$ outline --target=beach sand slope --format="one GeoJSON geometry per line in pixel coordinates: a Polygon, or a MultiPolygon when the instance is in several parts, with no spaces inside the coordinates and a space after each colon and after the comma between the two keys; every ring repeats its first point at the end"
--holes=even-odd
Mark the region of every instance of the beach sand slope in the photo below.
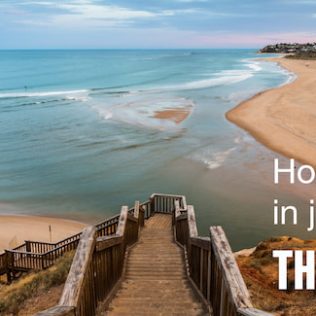
{"type": "Polygon", "coordinates": [[[59,241],[83,230],[86,225],[82,223],[74,221],[58,218],[53,218],[37,216],[9,215],[0,215],[0,253],[7,248],[13,248],[25,242],[23,240],[28,240],[50,242],[50,238],[54,242],[59,241]],[[49,231],[49,226],[51,226],[51,235],[49,231]]]}
{"type": "Polygon", "coordinates": [[[297,60],[282,58],[274,58],[269,61],[278,62],[281,66],[296,74],[297,78],[294,82],[259,94],[237,106],[226,114],[227,119],[244,129],[254,136],[257,140],[273,150],[291,158],[294,158],[303,163],[307,163],[315,167],[316,165],[316,61],[312,60],[297,60]]]}

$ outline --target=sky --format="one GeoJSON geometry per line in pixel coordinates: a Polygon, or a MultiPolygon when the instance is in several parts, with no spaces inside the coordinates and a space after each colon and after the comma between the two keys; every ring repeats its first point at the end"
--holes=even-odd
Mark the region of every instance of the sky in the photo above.
{"type": "Polygon", "coordinates": [[[95,48],[257,48],[271,43],[282,42],[301,42],[316,41],[316,0],[128,0],[70,0],[66,1],[56,0],[0,0],[0,49],[59,49],[80,48],[84,49],[95,48]]]}

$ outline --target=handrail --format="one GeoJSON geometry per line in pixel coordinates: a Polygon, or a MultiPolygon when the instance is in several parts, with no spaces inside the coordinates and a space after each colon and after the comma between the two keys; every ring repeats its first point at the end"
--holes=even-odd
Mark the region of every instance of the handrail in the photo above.
{"type": "Polygon", "coordinates": [[[183,247],[186,256],[189,274],[189,278],[193,286],[202,299],[208,306],[212,315],[217,316],[235,315],[238,316],[271,316],[271,314],[253,308],[248,290],[243,279],[223,229],[219,226],[210,226],[210,237],[199,237],[197,228],[194,209],[192,205],[187,205],[187,209],[181,209],[178,201],[175,201],[174,224],[175,235],[176,241],[183,247]]]}
{"type": "MultiPolygon", "coordinates": [[[[23,244],[12,249],[6,249],[4,253],[0,255],[0,275],[6,273],[8,282],[12,280],[11,274],[14,274],[14,271],[25,271],[33,269],[45,269],[54,264],[57,259],[65,253],[76,248],[82,233],[80,232],[55,243],[34,241],[28,240],[23,244]]],[[[105,220],[96,225],[95,225],[98,237],[99,236],[111,235],[115,233],[116,227],[118,221],[119,215],[116,215],[105,220]]]]}
{"type": "Polygon", "coordinates": [[[24,244],[19,245],[14,248],[13,249],[13,250],[17,250],[23,248],[27,247],[26,246],[26,243],[22,243],[24,244]]]}
{"type": "Polygon", "coordinates": [[[73,316],[91,316],[95,315],[98,302],[103,300],[109,296],[122,276],[126,247],[136,242],[138,238],[139,228],[142,224],[143,211],[138,201],[135,204],[133,215],[129,214],[128,206],[122,206],[115,234],[108,236],[102,236],[98,237],[96,233],[96,228],[92,226],[83,232],[60,300],[58,306],[39,313],[36,315],[73,316]]]}
{"type": "MultiPolygon", "coordinates": [[[[120,214],[104,222],[115,224],[115,233],[99,236],[97,225],[88,229],[81,233],[78,247],[64,289],[59,305],[37,314],[43,316],[94,316],[99,302],[110,299],[117,288],[123,274],[123,267],[128,247],[137,241],[139,234],[139,229],[143,226],[144,220],[150,217],[155,213],[166,213],[172,215],[176,242],[183,247],[186,260],[188,275],[193,287],[208,307],[210,312],[214,316],[272,316],[268,313],[257,309],[252,306],[250,296],[235,259],[223,229],[219,226],[210,226],[210,237],[199,237],[195,216],[194,207],[186,203],[185,196],[175,195],[153,194],[148,201],[142,203],[136,202],[133,208],[122,207],[120,214]]],[[[12,253],[22,253],[17,250],[12,253]]],[[[50,251],[41,255],[46,256],[50,251]]],[[[31,253],[23,252],[27,256],[31,253]]]]}
{"type": "Polygon", "coordinates": [[[214,255],[222,272],[223,280],[226,284],[226,287],[232,300],[234,304],[237,308],[248,308],[253,306],[250,299],[250,295],[248,291],[239,269],[232,251],[222,227],[218,226],[210,226],[211,242],[211,247],[214,252],[214,255]]]}
{"type": "MultiPolygon", "coordinates": [[[[153,195],[150,200],[143,203],[135,202],[135,206],[128,210],[127,207],[122,207],[115,233],[109,236],[96,236],[94,251],[84,266],[79,264],[79,254],[74,258],[71,270],[80,275],[84,271],[85,279],[78,278],[74,281],[74,277],[69,277],[66,282],[63,294],[58,306],[56,306],[46,311],[40,313],[37,315],[52,315],[59,316],[63,315],[90,316],[94,315],[98,301],[102,301],[106,298],[110,298],[115,289],[118,285],[123,272],[123,266],[125,259],[125,251],[127,246],[131,245],[137,241],[139,233],[139,229],[144,225],[144,219],[152,216],[155,211],[171,214],[176,200],[182,205],[186,205],[183,196],[177,196],[153,195]],[[78,293],[78,288],[84,294],[80,296],[80,300],[77,299],[78,295],[75,298],[71,297],[71,293],[78,293]],[[76,291],[71,290],[76,287],[76,291]],[[63,299],[67,296],[67,300],[63,299]]],[[[82,234],[76,254],[81,252],[81,245],[85,237],[82,234]]],[[[74,275],[71,271],[69,275],[74,275]]]]}
{"type": "Polygon", "coordinates": [[[67,278],[62,295],[59,302],[59,305],[64,306],[79,306],[81,301],[84,295],[91,295],[91,293],[84,293],[84,283],[88,281],[87,279],[91,277],[92,270],[89,269],[92,261],[92,255],[94,251],[95,243],[95,239],[96,229],[93,225],[84,230],[73,261],[76,264],[72,264],[72,265],[67,278]]]}

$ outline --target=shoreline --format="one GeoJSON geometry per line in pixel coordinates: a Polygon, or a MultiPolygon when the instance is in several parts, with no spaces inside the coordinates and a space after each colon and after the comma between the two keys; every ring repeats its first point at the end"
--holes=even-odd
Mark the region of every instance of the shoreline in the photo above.
{"type": "Polygon", "coordinates": [[[19,245],[24,243],[25,240],[30,240],[46,242],[56,242],[82,231],[87,224],[78,221],[67,219],[42,216],[28,215],[0,215],[0,253],[7,248],[11,249],[19,245]],[[49,226],[51,227],[51,234],[49,233],[49,226]]]}
{"type": "Polygon", "coordinates": [[[316,99],[316,91],[312,90],[316,83],[316,61],[303,60],[286,59],[282,58],[271,58],[267,60],[276,62],[284,68],[296,75],[296,79],[289,83],[259,93],[249,99],[242,102],[225,114],[226,118],[231,122],[250,133],[256,140],[272,150],[290,158],[293,158],[300,162],[316,166],[316,107],[314,103],[316,99]]]}

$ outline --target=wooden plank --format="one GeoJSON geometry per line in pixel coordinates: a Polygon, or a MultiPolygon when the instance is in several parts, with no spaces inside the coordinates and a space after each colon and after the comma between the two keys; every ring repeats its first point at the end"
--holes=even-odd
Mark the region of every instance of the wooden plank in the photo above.
{"type": "Polygon", "coordinates": [[[139,217],[140,202],[139,201],[135,201],[134,210],[134,217],[138,219],[139,217]]]}
{"type": "Polygon", "coordinates": [[[207,255],[208,259],[207,264],[207,287],[206,300],[209,304],[210,300],[211,283],[211,252],[209,251],[207,255]]]}
{"type": "Polygon", "coordinates": [[[201,248],[205,250],[210,250],[211,243],[210,242],[210,238],[208,237],[192,237],[194,238],[190,238],[190,240],[191,244],[201,248]]]}
{"type": "Polygon", "coordinates": [[[145,206],[141,205],[139,207],[139,218],[138,216],[139,223],[139,227],[144,227],[145,221],[145,214],[144,207],[145,206]]]}
{"type": "Polygon", "coordinates": [[[114,235],[110,235],[112,236],[108,236],[98,237],[96,240],[96,251],[102,251],[108,248],[112,247],[123,242],[123,238],[122,236],[114,235]]]}
{"type": "Polygon", "coordinates": [[[138,218],[136,218],[132,215],[128,214],[127,217],[127,219],[136,223],[138,223],[138,218]]]}
{"type": "Polygon", "coordinates": [[[95,248],[95,236],[96,230],[95,226],[89,226],[83,230],[80,241],[69,272],[59,304],[59,305],[72,306],[78,306],[84,280],[85,274],[91,262],[93,253],[95,248]]]}
{"type": "Polygon", "coordinates": [[[239,309],[238,310],[238,316],[273,316],[273,314],[263,311],[253,308],[241,308],[239,309]]]}
{"type": "Polygon", "coordinates": [[[126,225],[128,213],[128,206],[122,206],[120,216],[116,233],[119,236],[123,236],[125,232],[126,225]]]}
{"type": "Polygon", "coordinates": [[[187,219],[187,214],[183,214],[179,213],[180,215],[176,217],[176,221],[188,220],[187,219]]]}
{"type": "Polygon", "coordinates": [[[188,219],[189,231],[189,236],[192,237],[197,237],[198,235],[198,233],[196,223],[194,208],[192,205],[188,205],[187,208],[188,219]]]}
{"type": "Polygon", "coordinates": [[[182,206],[180,205],[182,209],[187,209],[187,205],[186,198],[183,194],[183,196],[181,196],[182,200],[182,206]]]}
{"type": "Polygon", "coordinates": [[[168,197],[179,198],[183,198],[186,197],[182,195],[168,194],[158,193],[154,193],[152,194],[151,194],[150,198],[161,197],[168,197]]]}
{"type": "Polygon", "coordinates": [[[218,226],[211,226],[210,229],[211,239],[211,243],[217,263],[219,264],[225,283],[227,290],[230,294],[236,309],[241,308],[252,307],[249,293],[241,274],[232,251],[222,227],[218,226]]]}
{"type": "Polygon", "coordinates": [[[75,308],[70,306],[56,306],[43,311],[42,311],[33,315],[34,316],[75,316],[75,308]]]}
{"type": "Polygon", "coordinates": [[[199,274],[200,274],[199,287],[201,294],[203,291],[203,249],[200,248],[199,250],[200,252],[200,264],[199,271],[200,269],[199,274]]]}
{"type": "Polygon", "coordinates": [[[181,215],[180,208],[180,204],[179,200],[175,200],[174,205],[175,203],[175,217],[177,218],[181,215]]]}

